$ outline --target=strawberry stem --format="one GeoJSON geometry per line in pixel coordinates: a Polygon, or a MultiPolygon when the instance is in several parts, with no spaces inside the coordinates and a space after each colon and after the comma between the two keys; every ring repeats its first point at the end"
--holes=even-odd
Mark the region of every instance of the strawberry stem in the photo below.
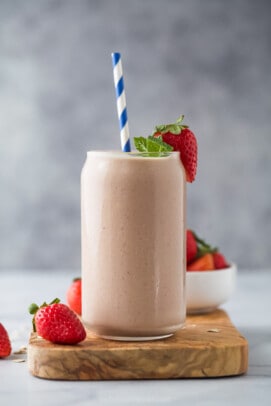
{"type": "Polygon", "coordinates": [[[184,115],[180,115],[178,119],[176,120],[176,124],[181,124],[184,118],[184,115]]]}
{"type": "Polygon", "coordinates": [[[208,253],[210,253],[212,254],[218,251],[218,249],[217,247],[213,247],[202,239],[198,237],[196,233],[193,230],[193,234],[195,239],[197,243],[197,258],[198,258],[208,253]]]}
{"type": "MultiPolygon", "coordinates": [[[[48,306],[48,304],[45,302],[43,302],[43,304],[39,306],[35,303],[30,304],[28,308],[29,313],[32,315],[33,315],[32,321],[33,331],[36,332],[35,317],[35,315],[40,308],[48,306]]],[[[59,298],[55,298],[54,300],[49,303],[49,306],[50,305],[61,302],[59,298]]]]}
{"type": "MultiPolygon", "coordinates": [[[[55,298],[54,300],[49,303],[49,305],[53,304],[61,302],[60,301],[60,299],[59,298],[55,298]]],[[[46,303],[45,306],[47,305],[46,303]]]]}

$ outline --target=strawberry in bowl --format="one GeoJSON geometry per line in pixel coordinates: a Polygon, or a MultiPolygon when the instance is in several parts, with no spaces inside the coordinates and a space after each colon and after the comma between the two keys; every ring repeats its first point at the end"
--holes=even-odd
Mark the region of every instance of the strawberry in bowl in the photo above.
{"type": "Polygon", "coordinates": [[[236,285],[236,275],[237,269],[235,264],[227,261],[224,255],[220,252],[218,248],[212,246],[197,236],[195,232],[191,230],[187,230],[187,255],[186,292],[187,314],[200,313],[205,313],[213,311],[222,304],[226,302],[232,294],[236,285]]]}
{"type": "Polygon", "coordinates": [[[213,247],[202,239],[193,231],[188,229],[186,235],[187,233],[187,271],[199,271],[214,270],[228,268],[229,265],[225,257],[219,250],[217,247],[213,247]]]}

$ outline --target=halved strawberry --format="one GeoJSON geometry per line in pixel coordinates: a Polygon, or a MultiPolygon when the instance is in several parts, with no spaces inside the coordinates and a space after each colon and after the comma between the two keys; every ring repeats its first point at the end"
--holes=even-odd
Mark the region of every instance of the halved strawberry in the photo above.
{"type": "Polygon", "coordinates": [[[172,146],[174,151],[179,151],[181,160],[184,166],[186,173],[186,177],[188,182],[192,182],[195,180],[197,169],[197,141],[195,136],[193,132],[189,129],[187,125],[182,124],[184,116],[182,114],[176,121],[175,123],[163,125],[156,126],[152,136],[157,137],[162,137],[163,141],[172,146]]]}
{"type": "Polygon", "coordinates": [[[205,254],[191,263],[187,266],[187,271],[204,271],[206,270],[211,271],[215,269],[214,266],[214,261],[213,256],[211,253],[207,253],[205,254]]]}

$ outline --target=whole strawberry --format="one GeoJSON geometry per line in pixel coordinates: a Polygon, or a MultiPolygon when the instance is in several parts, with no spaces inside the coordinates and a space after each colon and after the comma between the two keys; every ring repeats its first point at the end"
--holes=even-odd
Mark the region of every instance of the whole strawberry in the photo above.
{"type": "Polygon", "coordinates": [[[42,304],[40,307],[35,304],[31,304],[29,308],[29,312],[34,315],[33,320],[33,330],[37,332],[38,335],[45,339],[58,344],[76,344],[84,340],[86,336],[86,332],[83,325],[77,316],[67,305],[60,303],[60,299],[56,299],[48,305],[47,303],[42,304]]]}
{"type": "Polygon", "coordinates": [[[196,257],[197,253],[197,244],[193,231],[187,228],[186,237],[187,246],[186,244],[187,261],[187,265],[188,264],[193,261],[196,257]]]}
{"type": "Polygon", "coordinates": [[[11,345],[8,334],[6,330],[2,324],[0,322],[0,358],[7,357],[10,355],[11,351],[11,345]]]}
{"type": "Polygon", "coordinates": [[[189,129],[187,125],[182,124],[184,117],[182,114],[176,121],[175,123],[163,125],[156,126],[153,135],[155,137],[162,137],[162,141],[172,146],[174,151],[179,151],[180,153],[181,160],[184,166],[186,173],[186,178],[188,182],[192,182],[195,180],[197,169],[197,141],[195,136],[193,132],[189,129]]]}
{"type": "Polygon", "coordinates": [[[215,269],[221,269],[229,267],[229,265],[226,260],[223,254],[217,251],[218,252],[213,253],[213,256],[215,269]]]}
{"type": "Polygon", "coordinates": [[[69,287],[67,291],[66,297],[67,301],[68,304],[71,309],[78,314],[81,315],[81,278],[75,278],[72,283],[69,287]]]}

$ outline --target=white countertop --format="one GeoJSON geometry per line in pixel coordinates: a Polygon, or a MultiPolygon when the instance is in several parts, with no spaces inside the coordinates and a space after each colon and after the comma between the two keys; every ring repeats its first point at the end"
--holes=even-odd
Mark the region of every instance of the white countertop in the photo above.
{"type": "MultiPolygon", "coordinates": [[[[25,359],[27,355],[13,355],[7,359],[0,359],[0,405],[56,405],[60,406],[77,405],[188,405],[231,405],[246,406],[258,404],[262,406],[271,404],[271,297],[270,293],[271,285],[271,270],[261,271],[256,270],[248,272],[238,272],[238,284],[236,292],[228,303],[222,306],[228,313],[231,319],[240,332],[246,337],[249,343],[249,368],[247,374],[242,376],[212,379],[195,379],[135,381],[90,381],[82,382],[60,381],[50,381],[37,378],[29,374],[26,362],[16,363],[14,359],[25,359]]],[[[22,346],[27,344],[29,334],[31,330],[31,317],[28,313],[28,305],[32,302],[40,303],[44,300],[49,301],[57,297],[65,301],[65,293],[73,277],[78,276],[80,272],[72,271],[2,271],[0,273],[0,320],[9,332],[12,342],[13,351],[17,350],[22,346]]]]}

